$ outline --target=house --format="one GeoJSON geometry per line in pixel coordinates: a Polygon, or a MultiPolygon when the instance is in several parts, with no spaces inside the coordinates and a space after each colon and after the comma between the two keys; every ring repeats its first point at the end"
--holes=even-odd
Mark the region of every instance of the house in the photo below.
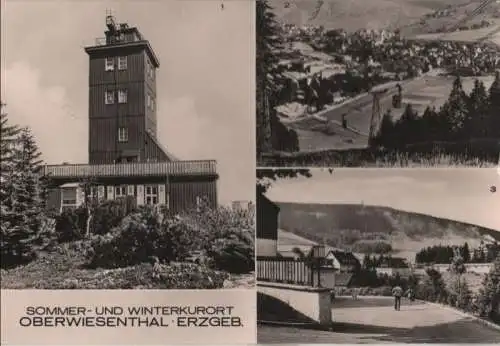
{"type": "Polygon", "coordinates": [[[274,257],[278,256],[277,240],[278,238],[278,229],[279,207],[267,198],[264,194],[257,192],[256,201],[256,211],[257,233],[257,242],[256,251],[257,257],[274,257]]]}
{"type": "Polygon", "coordinates": [[[334,251],[329,251],[325,258],[327,265],[332,267],[341,273],[351,273],[355,271],[362,266],[361,265],[360,261],[356,258],[352,252],[343,251],[337,250],[332,250],[334,251]]]}
{"type": "Polygon", "coordinates": [[[396,257],[384,257],[375,269],[378,275],[384,275],[393,276],[398,275],[402,277],[408,277],[411,273],[411,269],[406,260],[407,259],[396,257]]]}
{"type": "Polygon", "coordinates": [[[113,16],[107,15],[105,38],[96,40],[95,46],[86,47],[85,51],[89,57],[89,115],[88,163],[77,164],[45,165],[44,172],[49,179],[49,188],[48,207],[54,209],[75,208],[82,204],[86,195],[101,200],[112,200],[120,197],[129,196],[136,199],[138,205],[164,205],[176,213],[195,207],[205,200],[211,208],[217,205],[217,179],[216,162],[212,160],[194,161],[183,161],[178,159],[162,146],[157,135],[157,99],[156,76],[160,63],[149,42],[142,35],[136,27],[130,27],[125,23],[117,24],[113,16]],[[90,188],[84,193],[81,184],[85,182],[90,188]]]}

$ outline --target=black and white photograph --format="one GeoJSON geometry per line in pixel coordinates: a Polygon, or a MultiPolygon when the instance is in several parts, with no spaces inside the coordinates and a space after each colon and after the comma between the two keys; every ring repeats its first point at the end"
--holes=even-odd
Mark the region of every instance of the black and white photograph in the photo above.
{"type": "Polygon", "coordinates": [[[254,4],[243,1],[14,1],[2,1],[1,132],[1,289],[200,289],[251,288],[255,286],[254,260],[255,248],[255,162],[254,105],[255,99],[254,4]]]}
{"type": "Polygon", "coordinates": [[[257,292],[258,344],[277,344],[436,343],[497,343],[500,338],[500,293],[498,284],[500,275],[500,198],[499,191],[500,173],[497,169],[475,168],[440,169],[372,168],[304,169],[257,169],[257,200],[256,205],[257,227],[257,292]]]}
{"type": "Polygon", "coordinates": [[[465,167],[491,167],[499,162],[500,143],[500,2],[496,0],[397,0],[256,0],[256,96],[257,158],[259,167],[465,167]]]}

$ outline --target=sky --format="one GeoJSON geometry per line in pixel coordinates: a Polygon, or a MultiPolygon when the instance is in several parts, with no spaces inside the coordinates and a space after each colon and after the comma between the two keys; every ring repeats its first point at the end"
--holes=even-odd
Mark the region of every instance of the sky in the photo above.
{"type": "Polygon", "coordinates": [[[235,200],[255,200],[255,149],[254,98],[255,69],[254,8],[251,1],[224,0],[224,11],[220,7],[221,1],[192,0],[188,1],[163,0],[149,1],[90,1],[4,0],[1,9],[1,56],[1,97],[11,122],[31,128],[47,163],[86,163],[88,158],[88,57],[83,47],[94,45],[95,38],[104,37],[106,9],[111,9],[118,22],[126,22],[131,26],[136,26],[151,45],[160,61],[160,67],[157,73],[157,98],[158,138],[167,150],[180,159],[217,159],[220,178],[218,184],[219,202],[226,203],[235,200]]]}
{"type": "Polygon", "coordinates": [[[452,168],[446,169],[440,168],[410,169],[388,168],[367,169],[353,168],[335,169],[331,175],[327,170],[317,169],[311,170],[312,178],[303,177],[283,179],[274,182],[266,193],[267,197],[276,202],[320,203],[337,203],[375,205],[385,206],[407,211],[420,213],[469,223],[498,230],[500,231],[500,172],[495,169],[481,168],[452,168]],[[496,186],[497,191],[493,194],[490,190],[491,186],[496,186]]]}

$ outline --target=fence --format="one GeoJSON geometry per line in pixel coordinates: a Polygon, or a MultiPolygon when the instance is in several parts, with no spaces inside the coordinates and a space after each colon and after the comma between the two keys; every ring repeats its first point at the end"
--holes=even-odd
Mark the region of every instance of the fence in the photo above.
{"type": "Polygon", "coordinates": [[[319,278],[318,280],[319,271],[314,269],[309,263],[303,260],[296,260],[292,258],[262,257],[257,257],[257,280],[262,281],[283,283],[314,287],[318,286],[319,278]]]}

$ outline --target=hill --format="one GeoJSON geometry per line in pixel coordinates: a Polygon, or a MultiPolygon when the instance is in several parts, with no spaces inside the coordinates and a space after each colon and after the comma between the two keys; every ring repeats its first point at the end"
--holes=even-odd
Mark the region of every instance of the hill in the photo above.
{"type": "MultiPolygon", "coordinates": [[[[454,23],[466,13],[471,11],[480,4],[481,0],[373,0],[369,1],[363,0],[323,0],[321,8],[314,17],[318,7],[318,1],[308,0],[269,0],[278,19],[284,22],[301,26],[308,24],[313,25],[321,25],[327,28],[343,28],[349,31],[353,31],[363,28],[373,29],[392,28],[402,28],[409,27],[408,33],[428,33],[450,23],[454,23]]],[[[477,17],[473,22],[490,19],[495,15],[493,11],[487,10],[485,14],[477,17]]]]}
{"type": "Polygon", "coordinates": [[[484,236],[489,235],[500,242],[500,231],[465,223],[422,214],[403,211],[387,207],[343,204],[306,204],[277,202],[280,208],[280,228],[304,238],[318,242],[324,242],[333,247],[347,248],[357,252],[370,252],[376,249],[385,250],[379,244],[390,244],[394,255],[406,257],[413,260],[415,253],[424,247],[438,244],[457,245],[467,242],[473,247],[477,246],[484,236]]]}

